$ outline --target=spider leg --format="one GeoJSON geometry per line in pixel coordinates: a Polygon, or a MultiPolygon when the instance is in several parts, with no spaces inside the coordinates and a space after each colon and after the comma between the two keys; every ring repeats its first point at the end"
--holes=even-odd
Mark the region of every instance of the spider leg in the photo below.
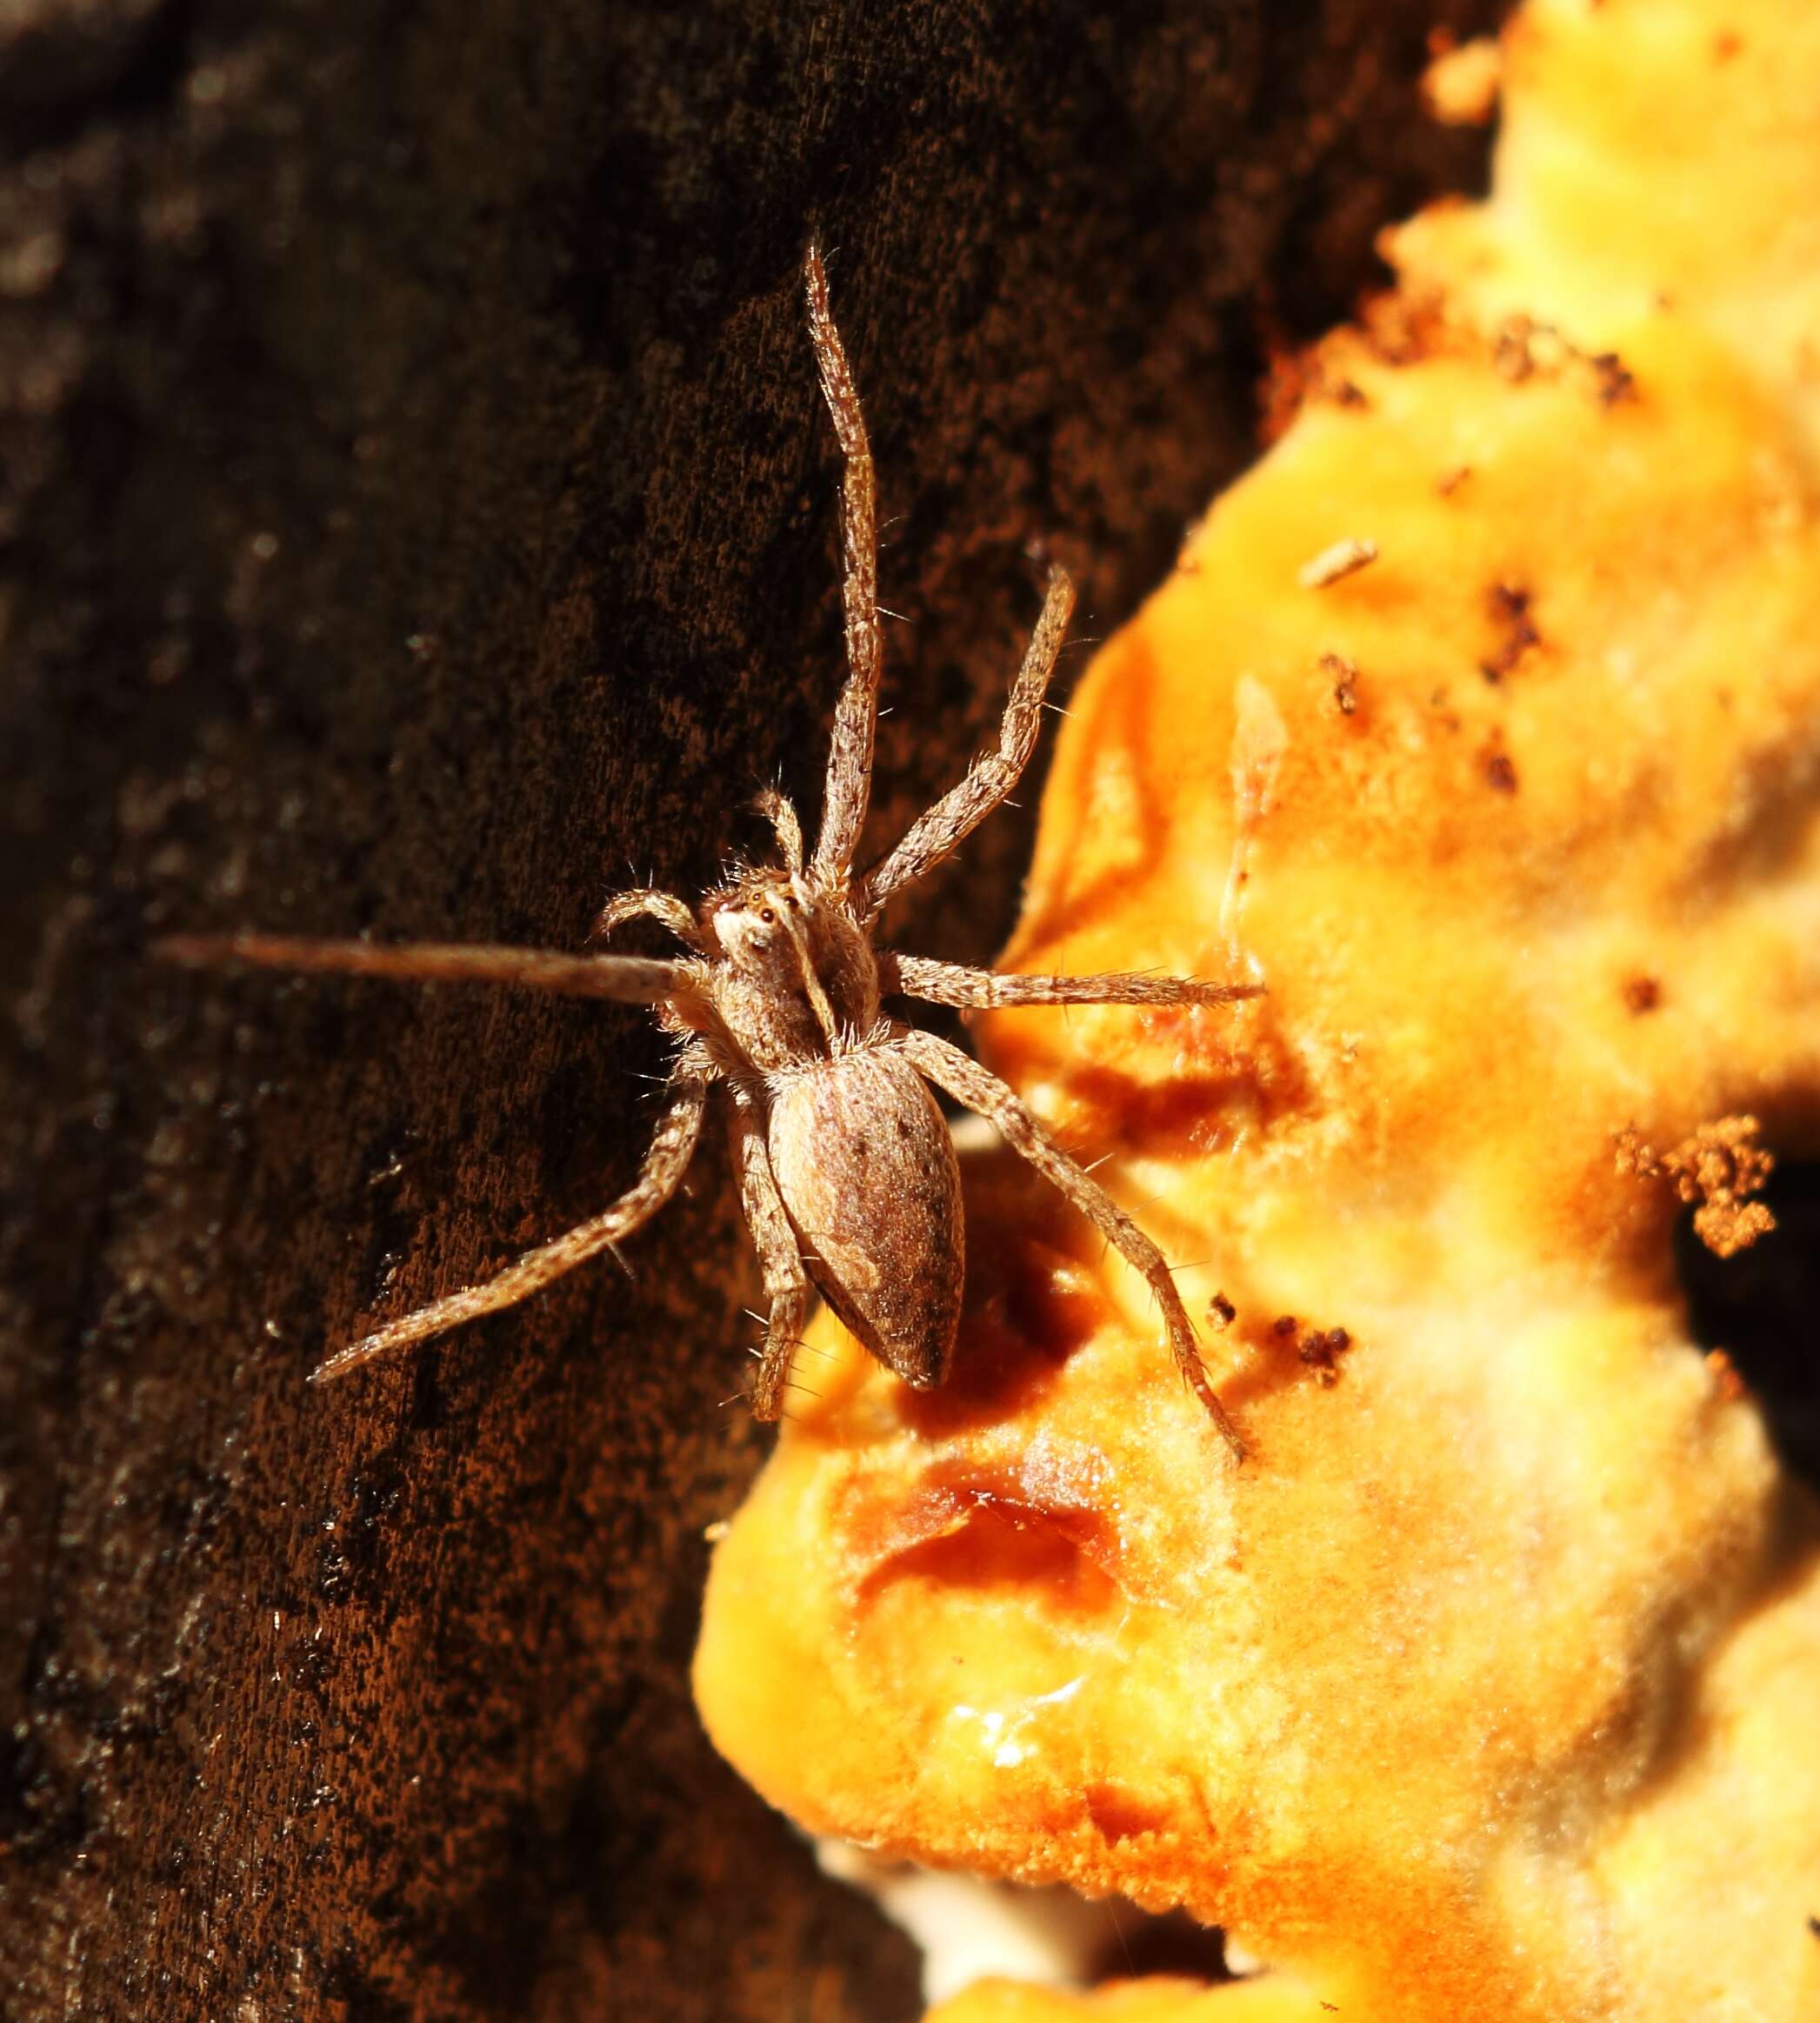
{"type": "Polygon", "coordinates": [[[598,939],[628,919],[646,915],[656,918],[686,945],[699,953],[707,953],[707,945],[691,907],[676,895],[652,888],[639,888],[616,894],[608,900],[590,931],[589,939],[598,939]]]}
{"type": "Polygon", "coordinates": [[[756,1100],[734,1083],[731,1127],[744,1215],[760,1258],[770,1311],[765,1344],[750,1399],[754,1417],[763,1422],[779,1418],[795,1352],[813,1301],[812,1289],[802,1260],[797,1233],[790,1222],[770,1168],[763,1116],[756,1100]]]}
{"type": "Polygon", "coordinates": [[[947,857],[1010,793],[1030,760],[1040,731],[1043,704],[1074,604],[1072,582],[1060,567],[1051,567],[1045,604],[1011,691],[1002,722],[998,748],[977,760],[964,779],[921,816],[887,857],[864,880],[867,918],[874,918],[896,891],[920,878],[947,857]]]}
{"type": "Polygon", "coordinates": [[[1238,1460],[1245,1456],[1242,1439],[1217,1397],[1203,1364],[1195,1334],[1163,1254],[1103,1190],[1051,1139],[1045,1129],[1004,1083],[964,1052],[931,1032],[903,1028],[899,1044],[912,1065],[951,1096],[988,1118],[1012,1147],[1082,1212],[1147,1279],[1161,1306],[1170,1346],[1180,1372],[1238,1460]]]}
{"type": "Polygon", "coordinates": [[[690,1045],[677,1056],[670,1072],[671,1096],[634,1185],[604,1212],[524,1255],[490,1279],[430,1303],[336,1352],[311,1373],[311,1382],[332,1379],[384,1352],[430,1338],[483,1315],[514,1305],[636,1231],[670,1198],[683,1175],[698,1142],[708,1093],[717,1072],[704,1048],[690,1045]]]}
{"type": "Polygon", "coordinates": [[[579,957],[562,952],[492,945],[420,943],[383,945],[358,940],[297,938],[243,933],[222,936],[179,935],[163,938],[151,945],[155,957],[190,967],[238,964],[313,972],[333,972],[413,980],[492,982],[562,994],[650,1005],[690,987],[698,964],[617,956],[579,957]]]}
{"type": "Polygon", "coordinates": [[[810,331],[823,392],[845,462],[842,484],[843,587],[848,676],[837,704],[830,744],[822,820],[812,869],[823,880],[843,880],[850,871],[869,802],[883,638],[877,604],[877,515],[874,466],[864,423],[846,355],[830,310],[827,279],[818,244],[811,242],[805,257],[805,281],[810,331]]]}
{"type": "Polygon", "coordinates": [[[880,958],[881,990],[948,1005],[985,1009],[1017,1005],[1101,1003],[1160,1005],[1230,1003],[1263,994],[1263,986],[1257,983],[1217,984],[1171,975],[1121,972],[1068,976],[1004,973],[911,956],[886,953],[880,958]]]}

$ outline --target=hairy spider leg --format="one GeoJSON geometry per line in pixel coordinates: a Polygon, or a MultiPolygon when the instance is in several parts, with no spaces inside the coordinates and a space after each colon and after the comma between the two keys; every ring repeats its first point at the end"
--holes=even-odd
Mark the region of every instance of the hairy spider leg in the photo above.
{"type": "Polygon", "coordinates": [[[872,920],[896,891],[923,876],[948,856],[1010,794],[1031,758],[1040,732],[1043,706],[1074,604],[1074,588],[1065,571],[1052,565],[1044,605],[1010,691],[1002,721],[997,749],[981,757],[962,781],[921,816],[889,854],[864,879],[864,916],[872,920]]]}
{"type": "Polygon", "coordinates": [[[843,596],[848,675],[837,703],[828,759],[822,821],[811,866],[819,879],[843,884],[850,873],[869,802],[882,656],[882,633],[877,602],[876,480],[869,439],[844,348],[830,313],[826,275],[818,243],[811,242],[805,257],[805,288],[810,337],[824,397],[844,460],[842,484],[843,596]]]}
{"type": "Polygon", "coordinates": [[[190,967],[240,964],[305,972],[331,972],[431,982],[491,982],[561,994],[650,1005],[671,995],[700,967],[695,964],[623,956],[587,956],[490,945],[450,945],[425,942],[384,945],[358,940],[305,938],[244,933],[222,936],[183,935],[163,938],[152,945],[155,957],[190,967]]]}
{"type": "Polygon", "coordinates": [[[1263,985],[1256,983],[1216,984],[1184,977],[1139,972],[1109,972],[1077,976],[998,972],[889,951],[880,958],[881,988],[940,1005],[972,1009],[1097,1003],[1157,1005],[1229,1004],[1263,994],[1263,985]]]}
{"type": "Polygon", "coordinates": [[[1113,1200],[1053,1139],[1009,1086],[967,1054],[935,1034],[904,1026],[895,1035],[905,1057],[917,1071],[958,1101],[988,1118],[1010,1145],[1083,1212],[1149,1283],[1161,1307],[1170,1347],[1180,1372],[1238,1460],[1246,1453],[1240,1435],[1222,1405],[1203,1366],[1195,1333],[1162,1252],[1113,1200]]]}
{"type": "Polygon", "coordinates": [[[634,1185],[606,1210],[552,1241],[529,1252],[494,1277],[418,1308],[332,1354],[311,1374],[311,1381],[329,1381],[383,1353],[433,1337],[482,1316],[514,1305],[634,1232],[670,1199],[683,1176],[698,1142],[710,1090],[718,1073],[705,1048],[697,1044],[684,1048],[672,1065],[670,1076],[670,1097],[634,1185]]]}
{"type": "Polygon", "coordinates": [[[737,1082],[730,1082],[731,1130],[743,1213],[760,1259],[770,1310],[765,1343],[750,1394],[751,1409],[758,1420],[770,1422],[780,1417],[792,1361],[813,1302],[813,1290],[802,1259],[798,1240],[776,1185],[770,1163],[764,1116],[759,1103],[737,1082]]]}

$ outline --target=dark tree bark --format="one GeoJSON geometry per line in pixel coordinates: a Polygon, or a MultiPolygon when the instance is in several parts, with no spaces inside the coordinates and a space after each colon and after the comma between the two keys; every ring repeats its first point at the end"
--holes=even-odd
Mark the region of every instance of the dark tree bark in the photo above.
{"type": "MultiPolygon", "coordinates": [[[[891,628],[879,833],[922,807],[984,740],[1039,600],[1024,543],[1045,537],[1084,580],[1083,634],[1107,630],[1166,565],[1184,524],[1250,452],[1264,319],[1310,332],[1369,281],[1374,228],[1477,165],[1481,143],[1430,131],[1412,91],[1432,20],[1484,26],[1496,0],[1209,0],[1203,6],[644,5],[355,0],[13,0],[0,11],[0,745],[4,977],[0,1439],[0,2006],[16,2019],[900,2019],[916,2011],[912,1955],[711,1757],[685,1690],[708,1521],[730,1510],[764,1446],[736,1404],[758,1292],[717,1137],[622,1273],[590,1269],[520,1311],[317,1392],[303,1375],[372,1311],[397,1312],[596,1209],[637,1167],[662,1048],[639,1017],[610,1008],[335,981],[163,972],[143,957],[153,926],[578,942],[603,893],[636,869],[691,893],[753,829],[743,806],[773,776],[812,806],[837,667],[833,451],[802,328],[797,261],[819,224],[881,464],[891,628]]],[[[896,931],[927,951],[983,960],[1007,926],[1028,829],[1005,818],[896,931]]]]}

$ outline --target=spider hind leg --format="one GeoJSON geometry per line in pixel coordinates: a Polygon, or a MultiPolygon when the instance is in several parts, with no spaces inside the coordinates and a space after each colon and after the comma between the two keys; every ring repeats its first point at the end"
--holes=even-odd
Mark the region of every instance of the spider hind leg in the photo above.
{"type": "Polygon", "coordinates": [[[1082,1212],[1150,1284],[1161,1308],[1172,1354],[1182,1375],[1237,1460],[1245,1459],[1244,1444],[1207,1375],[1193,1329],[1161,1251],[1088,1174],[1057,1145],[1009,1086],[963,1052],[932,1033],[910,1027],[902,1032],[901,1049],[914,1067],[952,1097],[989,1119],[1013,1148],[1082,1212]]]}
{"type": "Polygon", "coordinates": [[[638,1178],[632,1186],[604,1212],[519,1258],[492,1278],[417,1308],[333,1353],[311,1375],[311,1381],[330,1381],[387,1352],[432,1338],[475,1319],[516,1305],[637,1231],[671,1198],[696,1151],[714,1072],[703,1052],[692,1046],[680,1055],[671,1072],[672,1097],[654,1136],[638,1178]]]}

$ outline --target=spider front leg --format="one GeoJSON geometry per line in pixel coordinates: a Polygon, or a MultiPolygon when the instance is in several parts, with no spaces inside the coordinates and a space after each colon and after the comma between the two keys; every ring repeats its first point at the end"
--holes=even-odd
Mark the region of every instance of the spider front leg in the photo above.
{"type": "Polygon", "coordinates": [[[1074,604],[1073,584],[1064,571],[1052,567],[1046,601],[1010,693],[1002,722],[998,749],[977,760],[964,779],[921,816],[883,862],[866,877],[865,888],[868,918],[875,918],[895,891],[920,878],[949,855],[1010,793],[1030,758],[1040,731],[1042,710],[1074,604]]]}
{"type": "Polygon", "coordinates": [[[897,1043],[911,1065],[952,1097],[988,1118],[1010,1145],[1092,1222],[1148,1281],[1160,1305],[1174,1358],[1183,1375],[1237,1459],[1244,1459],[1244,1445],[1208,1378],[1192,1327],[1163,1254],[1093,1179],[1060,1148],[1010,1088],[970,1056],[934,1034],[914,1028],[901,1029],[897,1043]]]}
{"type": "Polygon", "coordinates": [[[768,1422],[780,1418],[792,1361],[813,1301],[813,1291],[801,1258],[797,1233],[790,1222],[770,1168],[763,1118],[757,1102],[736,1084],[732,1089],[732,1135],[743,1212],[759,1256],[770,1310],[766,1339],[750,1398],[755,1419],[768,1422]]]}
{"type": "Polygon", "coordinates": [[[497,983],[553,993],[653,1005],[688,986],[703,965],[634,957],[579,957],[563,952],[489,945],[416,943],[385,945],[357,940],[317,939],[242,933],[228,935],[180,935],[163,937],[151,945],[155,957],[193,968],[242,965],[303,972],[349,974],[410,981],[497,983]]]}
{"type": "Polygon", "coordinates": [[[819,879],[834,883],[846,878],[857,847],[869,800],[882,656],[882,633],[877,600],[877,511],[874,466],[860,404],[843,344],[830,314],[826,274],[818,244],[811,242],[805,257],[805,282],[810,330],[824,396],[845,461],[842,484],[843,595],[849,674],[838,701],[830,743],[822,822],[811,867],[819,879]]]}
{"type": "Polygon", "coordinates": [[[710,1089],[717,1073],[704,1047],[692,1044],[680,1053],[670,1069],[670,1098],[635,1185],[607,1210],[552,1241],[526,1253],[491,1279],[432,1302],[335,1352],[313,1372],[311,1381],[330,1380],[386,1352],[428,1339],[475,1319],[514,1305],[636,1231],[671,1198],[690,1163],[698,1140],[710,1089]]]}

